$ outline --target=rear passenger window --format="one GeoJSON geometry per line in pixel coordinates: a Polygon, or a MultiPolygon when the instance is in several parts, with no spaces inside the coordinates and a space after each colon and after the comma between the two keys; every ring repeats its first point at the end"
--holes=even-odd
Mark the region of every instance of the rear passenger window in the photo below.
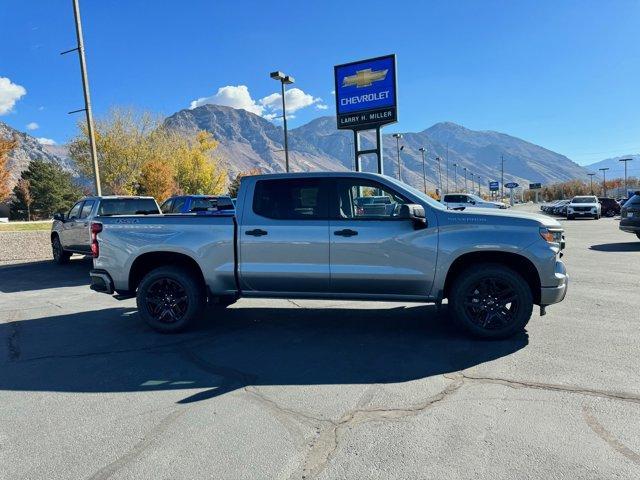
{"type": "Polygon", "coordinates": [[[165,214],[168,213],[170,213],[173,200],[171,199],[166,201],[165,201],[160,208],[161,208],[161,212],[165,214]]]}
{"type": "Polygon", "coordinates": [[[324,219],[328,218],[327,207],[327,192],[323,182],[318,179],[283,179],[281,180],[261,180],[256,183],[253,204],[253,211],[258,215],[269,218],[282,220],[305,219],[324,219]]]}

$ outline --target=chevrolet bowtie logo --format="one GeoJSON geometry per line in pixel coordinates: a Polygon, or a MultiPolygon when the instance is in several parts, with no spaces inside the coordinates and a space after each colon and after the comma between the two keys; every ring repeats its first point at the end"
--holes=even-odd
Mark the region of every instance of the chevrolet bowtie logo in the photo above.
{"type": "Polygon", "coordinates": [[[373,82],[380,81],[385,79],[389,69],[374,71],[370,68],[362,70],[356,71],[356,75],[347,76],[343,78],[343,87],[351,86],[355,86],[358,88],[371,86],[373,82]]]}

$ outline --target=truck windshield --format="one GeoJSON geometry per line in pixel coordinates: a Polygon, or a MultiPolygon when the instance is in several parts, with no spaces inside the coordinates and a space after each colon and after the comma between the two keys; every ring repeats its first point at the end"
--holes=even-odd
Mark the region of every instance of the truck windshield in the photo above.
{"type": "Polygon", "coordinates": [[[597,201],[595,197],[576,197],[570,202],[575,204],[582,203],[597,203],[597,201]]]}
{"type": "Polygon", "coordinates": [[[129,215],[135,215],[158,214],[160,213],[155,200],[148,198],[118,198],[116,199],[106,199],[101,201],[98,211],[98,216],[129,215]]]}

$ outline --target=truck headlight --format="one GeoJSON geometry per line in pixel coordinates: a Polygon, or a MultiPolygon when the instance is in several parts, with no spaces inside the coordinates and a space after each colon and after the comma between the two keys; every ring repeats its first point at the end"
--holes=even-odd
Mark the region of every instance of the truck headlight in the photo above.
{"type": "Polygon", "coordinates": [[[550,230],[545,227],[540,227],[539,231],[542,238],[549,243],[562,243],[562,238],[563,230],[550,230]]]}

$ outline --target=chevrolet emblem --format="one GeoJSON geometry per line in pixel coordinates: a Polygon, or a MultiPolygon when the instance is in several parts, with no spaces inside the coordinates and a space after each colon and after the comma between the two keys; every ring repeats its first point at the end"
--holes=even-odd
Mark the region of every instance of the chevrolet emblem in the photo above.
{"type": "Polygon", "coordinates": [[[358,88],[371,86],[373,82],[380,81],[385,79],[389,69],[374,71],[370,68],[362,70],[356,71],[356,75],[347,76],[343,78],[343,83],[342,87],[352,86],[356,86],[358,88]]]}

